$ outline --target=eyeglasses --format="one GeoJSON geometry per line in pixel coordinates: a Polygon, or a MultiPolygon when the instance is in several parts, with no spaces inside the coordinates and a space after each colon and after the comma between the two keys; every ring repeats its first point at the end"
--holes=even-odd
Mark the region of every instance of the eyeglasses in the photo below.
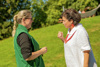
{"type": "Polygon", "coordinates": [[[32,21],[32,18],[25,18],[27,19],[31,19],[32,21]]]}
{"type": "Polygon", "coordinates": [[[60,20],[62,22],[66,20],[60,20]]]}

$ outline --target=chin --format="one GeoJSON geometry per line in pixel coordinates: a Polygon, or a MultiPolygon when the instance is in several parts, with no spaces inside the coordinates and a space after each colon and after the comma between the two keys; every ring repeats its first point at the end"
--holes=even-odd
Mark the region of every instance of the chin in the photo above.
{"type": "Polygon", "coordinates": [[[31,28],[30,26],[29,29],[31,28]]]}
{"type": "Polygon", "coordinates": [[[28,27],[29,30],[31,27],[28,27]]]}

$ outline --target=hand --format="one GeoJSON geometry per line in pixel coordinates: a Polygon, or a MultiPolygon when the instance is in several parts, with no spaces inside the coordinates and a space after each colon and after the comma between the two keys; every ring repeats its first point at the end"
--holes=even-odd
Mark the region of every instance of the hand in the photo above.
{"type": "Polygon", "coordinates": [[[84,65],[84,67],[88,67],[88,65],[84,65]]]}
{"type": "Polygon", "coordinates": [[[44,47],[40,49],[42,52],[42,54],[45,54],[47,51],[47,47],[44,47]]]}
{"type": "Polygon", "coordinates": [[[60,32],[59,30],[58,34],[58,38],[62,39],[63,37],[63,32],[60,32]]]}

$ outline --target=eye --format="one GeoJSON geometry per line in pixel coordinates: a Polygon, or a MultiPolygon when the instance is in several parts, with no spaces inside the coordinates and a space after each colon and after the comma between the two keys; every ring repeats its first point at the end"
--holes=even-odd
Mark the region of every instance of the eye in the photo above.
{"type": "Polygon", "coordinates": [[[32,20],[32,18],[25,18],[28,19],[32,20]]]}

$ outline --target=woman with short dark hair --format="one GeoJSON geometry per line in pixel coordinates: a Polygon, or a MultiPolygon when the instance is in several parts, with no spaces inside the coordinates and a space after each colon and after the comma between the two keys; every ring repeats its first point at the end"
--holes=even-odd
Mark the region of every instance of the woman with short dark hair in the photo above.
{"type": "Polygon", "coordinates": [[[67,67],[97,67],[97,65],[94,57],[93,54],[89,40],[89,38],[87,32],[83,26],[81,26],[83,25],[79,23],[81,19],[81,16],[80,15],[76,10],[72,9],[68,9],[66,10],[62,13],[62,17],[63,23],[66,29],[67,28],[68,28],[68,32],[66,38],[63,37],[63,32],[59,32],[58,34],[58,38],[60,38],[64,43],[65,60],[66,60],[67,67]]]}

